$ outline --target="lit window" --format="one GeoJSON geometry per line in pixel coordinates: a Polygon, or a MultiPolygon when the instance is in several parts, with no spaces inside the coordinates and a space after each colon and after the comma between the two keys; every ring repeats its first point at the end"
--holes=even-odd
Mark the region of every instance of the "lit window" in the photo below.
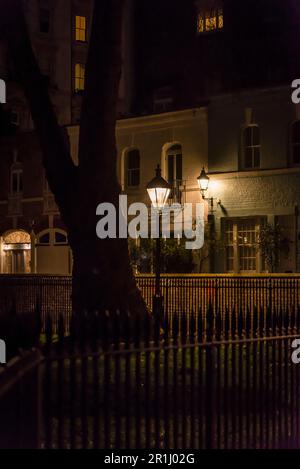
{"type": "Polygon", "coordinates": [[[292,164],[296,165],[300,165],[300,120],[295,122],[294,122],[291,128],[291,160],[292,164]]]}
{"type": "Polygon", "coordinates": [[[76,41],[82,42],[86,42],[87,32],[87,24],[86,17],[82,16],[76,16],[75,23],[75,35],[76,41]]]}
{"type": "Polygon", "coordinates": [[[140,184],[140,154],[139,150],[135,149],[128,151],[126,161],[127,159],[127,187],[138,187],[140,184]]]}
{"type": "Polygon", "coordinates": [[[75,92],[83,91],[85,87],[85,66],[82,64],[76,64],[75,67],[75,92]]]}
{"type": "Polygon", "coordinates": [[[200,35],[202,33],[215,31],[223,29],[224,25],[223,11],[222,9],[214,10],[216,9],[213,10],[200,12],[198,15],[197,22],[197,31],[200,35]]]}

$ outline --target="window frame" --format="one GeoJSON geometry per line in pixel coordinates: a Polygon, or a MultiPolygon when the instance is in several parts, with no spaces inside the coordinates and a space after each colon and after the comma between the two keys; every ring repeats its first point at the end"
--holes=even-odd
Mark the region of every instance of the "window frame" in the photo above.
{"type": "Polygon", "coordinates": [[[224,10],[222,6],[214,8],[198,11],[197,16],[197,34],[200,35],[221,32],[224,30],[224,10]],[[214,26],[212,26],[213,24],[214,22],[214,26]]]}
{"type": "Polygon", "coordinates": [[[76,62],[74,68],[74,92],[77,94],[84,92],[85,88],[85,64],[78,62],[76,62]],[[81,67],[80,70],[84,73],[77,74],[77,72],[79,67],[81,67]]]}
{"type": "Polygon", "coordinates": [[[88,25],[87,16],[85,15],[80,14],[76,14],[74,20],[75,24],[74,25],[74,39],[76,43],[83,43],[83,44],[87,42],[88,32],[88,25]],[[80,21],[84,20],[84,25],[83,27],[80,21]],[[79,26],[77,23],[78,19],[80,22],[79,26]],[[84,39],[82,39],[82,34],[84,35],[84,39]]]}
{"type": "Polygon", "coordinates": [[[141,183],[141,157],[140,150],[137,148],[131,148],[126,151],[125,158],[125,176],[126,174],[125,184],[126,188],[131,189],[137,189],[140,187],[141,183]],[[135,151],[138,155],[139,163],[138,167],[135,167],[129,168],[129,158],[131,154],[135,153],[135,151]],[[138,174],[138,184],[132,184],[133,180],[134,180],[134,176],[133,176],[135,173],[138,174]]]}
{"type": "Polygon", "coordinates": [[[242,137],[241,135],[242,143],[242,170],[248,171],[252,171],[261,169],[261,155],[262,157],[261,151],[262,147],[261,142],[261,134],[260,127],[257,123],[252,123],[242,127],[242,137]],[[259,135],[259,144],[254,144],[254,134],[252,131],[251,140],[251,145],[246,145],[246,132],[250,129],[254,129],[254,128],[258,129],[259,135]],[[246,151],[251,149],[252,157],[251,156],[252,162],[251,166],[247,166],[246,161],[246,151]],[[255,150],[259,148],[259,164],[255,166],[255,150]]]}
{"type": "Polygon", "coordinates": [[[23,169],[22,167],[13,167],[11,168],[10,177],[10,194],[13,196],[19,196],[23,195],[24,189],[23,169]],[[15,192],[14,187],[14,179],[15,175],[17,179],[17,189],[15,192]]]}

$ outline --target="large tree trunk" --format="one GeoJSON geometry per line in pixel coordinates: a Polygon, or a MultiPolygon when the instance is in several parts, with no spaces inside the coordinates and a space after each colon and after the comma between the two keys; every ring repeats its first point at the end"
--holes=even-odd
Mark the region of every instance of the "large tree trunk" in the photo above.
{"type": "Polygon", "coordinates": [[[122,61],[121,57],[122,11],[124,0],[96,0],[94,5],[93,22],[86,73],[86,84],[81,117],[79,151],[79,167],[73,164],[64,135],[58,124],[48,95],[48,91],[40,73],[31,45],[20,2],[19,0],[0,0],[0,36],[6,39],[15,67],[29,103],[43,153],[43,161],[50,187],[53,192],[63,220],[67,228],[74,259],[73,282],[73,305],[75,310],[88,309],[129,309],[134,315],[145,311],[146,306],[136,285],[130,263],[127,241],[118,239],[99,240],[96,235],[96,210],[99,203],[106,202],[113,203],[118,211],[119,194],[121,190],[117,178],[117,156],[115,130],[116,126],[116,112],[122,61]]]}

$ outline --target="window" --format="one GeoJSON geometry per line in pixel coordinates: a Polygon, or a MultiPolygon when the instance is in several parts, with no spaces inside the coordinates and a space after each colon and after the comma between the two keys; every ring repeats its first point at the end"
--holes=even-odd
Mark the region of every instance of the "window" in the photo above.
{"type": "Polygon", "coordinates": [[[54,242],[55,240],[55,245],[66,245],[68,244],[68,240],[67,235],[59,231],[55,231],[54,242]]]}
{"type": "Polygon", "coordinates": [[[300,120],[293,123],[291,129],[291,163],[294,165],[300,165],[300,120]]]}
{"type": "Polygon", "coordinates": [[[43,234],[39,237],[38,241],[38,244],[47,246],[50,245],[50,232],[48,232],[43,234]]]}
{"type": "Polygon", "coordinates": [[[79,92],[84,90],[85,86],[85,67],[83,64],[79,64],[79,63],[75,65],[75,84],[74,89],[75,87],[75,92],[79,92]]]}
{"type": "Polygon", "coordinates": [[[257,248],[257,245],[260,228],[264,222],[263,218],[258,219],[252,218],[247,219],[226,220],[225,232],[226,254],[226,271],[238,273],[243,272],[258,272],[262,270],[263,264],[263,260],[257,248]]]}
{"type": "Polygon", "coordinates": [[[11,169],[11,194],[15,195],[23,193],[23,171],[21,167],[16,167],[11,169]]]}
{"type": "Polygon", "coordinates": [[[138,187],[140,184],[140,153],[138,149],[134,149],[129,151],[128,151],[126,160],[127,162],[127,187],[138,187]]]}
{"type": "Polygon", "coordinates": [[[45,8],[41,8],[40,11],[40,32],[43,33],[48,34],[50,31],[50,26],[51,14],[49,9],[45,8]]]}
{"type": "Polygon", "coordinates": [[[173,145],[168,151],[167,159],[168,175],[168,180],[171,185],[177,181],[181,183],[182,181],[182,149],[181,145],[173,145]]]}
{"type": "Polygon", "coordinates": [[[260,135],[260,131],[258,125],[250,125],[243,130],[243,140],[244,162],[244,169],[252,169],[259,168],[261,163],[261,154],[260,135]]]}
{"type": "Polygon", "coordinates": [[[219,30],[223,30],[224,26],[223,8],[214,9],[207,11],[203,11],[198,14],[197,23],[197,30],[198,34],[209,32],[217,31],[219,30]]]}
{"type": "Polygon", "coordinates": [[[169,198],[173,203],[182,203],[182,187],[181,189],[182,184],[183,170],[182,163],[183,165],[182,149],[181,145],[174,145],[170,147],[167,153],[167,162],[168,180],[172,188],[169,198]]]}
{"type": "Polygon", "coordinates": [[[84,16],[76,16],[75,21],[75,35],[76,41],[81,42],[86,42],[87,34],[87,24],[86,17],[84,16]]]}

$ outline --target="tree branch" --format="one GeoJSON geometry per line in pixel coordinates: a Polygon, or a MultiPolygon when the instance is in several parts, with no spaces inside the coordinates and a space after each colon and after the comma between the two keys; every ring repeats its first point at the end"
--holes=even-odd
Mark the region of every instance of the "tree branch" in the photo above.
{"type": "Polygon", "coordinates": [[[74,189],[76,178],[76,168],[72,160],[69,150],[66,137],[63,130],[59,125],[51,102],[45,80],[41,74],[32,48],[21,0],[0,0],[0,38],[5,40],[19,80],[24,89],[25,95],[28,100],[32,116],[39,139],[43,155],[43,162],[50,187],[55,196],[58,205],[63,215],[67,215],[68,210],[66,206],[74,189]]]}

